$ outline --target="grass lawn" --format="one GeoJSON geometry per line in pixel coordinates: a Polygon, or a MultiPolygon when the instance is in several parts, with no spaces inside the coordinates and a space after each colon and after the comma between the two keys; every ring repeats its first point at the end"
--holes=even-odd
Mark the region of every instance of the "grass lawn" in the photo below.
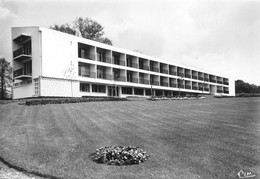
{"type": "Polygon", "coordinates": [[[250,171],[260,176],[260,98],[224,98],[220,99],[190,100],[184,101],[150,101],[144,100],[134,101],[61,104],[30,106],[12,104],[0,105],[0,156],[11,164],[29,171],[37,172],[45,175],[71,179],[84,178],[185,178],[222,178],[238,178],[237,173],[241,170],[250,171]],[[138,146],[151,155],[147,161],[139,165],[123,166],[111,166],[95,163],[88,156],[98,148],[112,145],[127,145],[138,146]]]}

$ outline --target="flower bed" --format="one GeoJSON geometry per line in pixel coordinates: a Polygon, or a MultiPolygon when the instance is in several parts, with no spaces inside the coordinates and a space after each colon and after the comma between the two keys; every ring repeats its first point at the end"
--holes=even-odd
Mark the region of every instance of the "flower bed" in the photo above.
{"type": "Polygon", "coordinates": [[[94,162],[110,165],[129,165],[138,164],[147,160],[149,156],[146,152],[141,149],[137,147],[129,146],[111,146],[107,147],[102,147],[96,150],[96,152],[91,155],[91,157],[94,162]]]}
{"type": "Polygon", "coordinates": [[[71,98],[48,98],[34,99],[26,100],[25,105],[38,105],[55,104],[60,104],[73,103],[90,102],[108,101],[124,101],[128,100],[124,98],[104,97],[99,97],[95,98],[95,97],[88,98],[84,97],[79,97],[75,98],[69,97],[71,98]]]}

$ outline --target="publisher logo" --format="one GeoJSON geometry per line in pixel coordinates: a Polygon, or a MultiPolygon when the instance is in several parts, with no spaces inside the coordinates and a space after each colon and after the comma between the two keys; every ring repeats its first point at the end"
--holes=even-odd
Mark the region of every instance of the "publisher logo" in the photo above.
{"type": "Polygon", "coordinates": [[[239,178],[252,178],[256,176],[256,175],[249,171],[246,171],[240,170],[238,173],[239,178]]]}

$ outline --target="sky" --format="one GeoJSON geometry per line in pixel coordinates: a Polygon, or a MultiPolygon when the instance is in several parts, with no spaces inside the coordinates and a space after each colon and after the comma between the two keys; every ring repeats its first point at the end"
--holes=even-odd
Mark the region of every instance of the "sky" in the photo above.
{"type": "Polygon", "coordinates": [[[101,0],[0,0],[0,57],[5,57],[9,62],[12,58],[11,43],[11,27],[26,26],[38,26],[49,27],[55,24],[59,25],[72,22],[77,17],[87,17],[97,21],[104,27],[105,36],[111,39],[114,46],[130,50],[138,50],[144,54],[163,59],[163,60],[199,69],[210,73],[214,73],[233,78],[235,80],[239,79],[253,84],[260,85],[260,0],[212,0],[208,1],[204,0],[101,0]]]}

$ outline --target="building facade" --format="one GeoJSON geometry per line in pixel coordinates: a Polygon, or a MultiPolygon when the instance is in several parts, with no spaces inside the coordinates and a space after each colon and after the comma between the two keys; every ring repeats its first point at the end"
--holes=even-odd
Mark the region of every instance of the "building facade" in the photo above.
{"type": "Polygon", "coordinates": [[[13,66],[14,72],[14,81],[13,94],[15,99],[19,98],[43,96],[71,96],[75,97],[88,96],[118,96],[122,97],[131,96],[152,96],[150,95],[165,96],[192,95],[205,94],[220,94],[224,96],[235,96],[235,90],[234,81],[229,78],[199,70],[185,66],[176,64],[135,52],[129,51],[68,34],[41,27],[13,27],[12,32],[13,66]]]}

